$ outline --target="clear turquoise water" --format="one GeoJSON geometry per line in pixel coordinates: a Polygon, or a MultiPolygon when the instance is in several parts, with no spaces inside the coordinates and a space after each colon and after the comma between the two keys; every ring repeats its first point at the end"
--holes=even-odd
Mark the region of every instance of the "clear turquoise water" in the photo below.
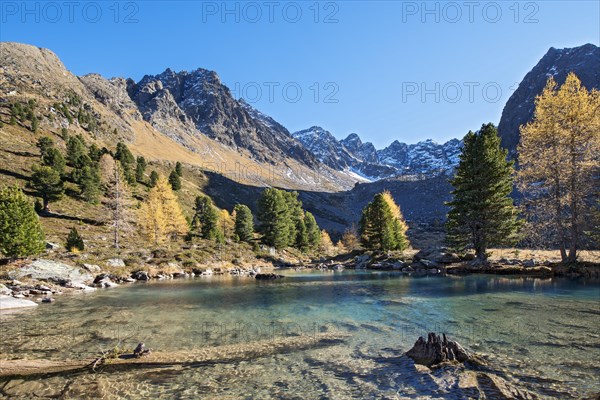
{"type": "Polygon", "coordinates": [[[419,336],[429,331],[445,332],[468,348],[486,356],[502,375],[544,397],[565,398],[600,392],[600,283],[573,280],[486,276],[446,277],[408,277],[391,273],[345,271],[332,273],[285,271],[286,279],[263,283],[249,278],[216,277],[134,284],[129,287],[98,291],[91,294],[58,297],[56,303],[1,316],[0,358],[39,358],[68,359],[94,355],[119,343],[132,348],[140,341],[156,350],[165,351],[231,344],[245,344],[276,337],[290,337],[328,331],[352,335],[343,344],[197,368],[157,369],[114,374],[104,373],[49,378],[30,382],[2,382],[3,393],[13,395],[51,395],[60,394],[66,398],[90,397],[261,398],[396,398],[401,394],[409,398],[467,398],[438,381],[424,382],[414,377],[414,367],[401,356],[419,336]]]}

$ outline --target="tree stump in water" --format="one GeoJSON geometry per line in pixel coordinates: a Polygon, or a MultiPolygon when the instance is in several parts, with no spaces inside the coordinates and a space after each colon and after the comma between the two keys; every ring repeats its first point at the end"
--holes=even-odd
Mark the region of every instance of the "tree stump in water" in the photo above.
{"type": "Polygon", "coordinates": [[[138,357],[142,357],[140,356],[146,355],[151,353],[151,349],[146,349],[144,343],[139,343],[133,352],[133,356],[138,357]]]}
{"type": "Polygon", "coordinates": [[[428,334],[427,342],[423,337],[419,338],[411,349],[405,354],[409,357],[414,360],[415,363],[429,367],[443,362],[452,361],[461,362],[470,361],[472,357],[459,343],[447,339],[444,333],[441,337],[432,332],[428,334]]]}

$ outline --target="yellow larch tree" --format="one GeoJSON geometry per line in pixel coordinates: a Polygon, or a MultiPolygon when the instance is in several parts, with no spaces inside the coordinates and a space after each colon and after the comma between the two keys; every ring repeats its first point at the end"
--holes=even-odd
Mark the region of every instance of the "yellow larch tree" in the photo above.
{"type": "Polygon", "coordinates": [[[597,192],[595,175],[600,171],[600,96],[597,90],[588,91],[573,72],[567,76],[565,83],[559,87],[551,76],[544,90],[536,99],[534,120],[521,127],[521,137],[518,149],[518,159],[520,166],[517,177],[518,186],[524,196],[523,207],[533,231],[545,239],[551,238],[551,243],[558,245],[563,262],[572,262],[576,260],[578,250],[581,246],[586,225],[590,220],[593,197],[597,192]]]}
{"type": "Polygon", "coordinates": [[[144,233],[155,244],[159,244],[164,242],[169,239],[173,239],[180,235],[185,234],[188,230],[188,224],[176,197],[167,179],[163,177],[159,177],[155,187],[150,190],[147,200],[143,203],[140,209],[140,223],[144,233]]]}

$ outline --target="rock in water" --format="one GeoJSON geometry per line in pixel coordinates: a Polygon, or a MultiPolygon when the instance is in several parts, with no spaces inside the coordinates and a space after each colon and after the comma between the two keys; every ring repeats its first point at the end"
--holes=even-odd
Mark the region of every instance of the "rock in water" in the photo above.
{"type": "Polygon", "coordinates": [[[429,367],[443,362],[452,361],[463,362],[471,360],[471,355],[459,344],[455,341],[447,340],[446,335],[439,336],[432,332],[428,334],[427,342],[423,337],[419,338],[411,349],[405,354],[409,357],[417,364],[425,365],[429,367]]]}
{"type": "Polygon", "coordinates": [[[260,273],[255,275],[255,279],[258,280],[273,280],[283,278],[284,276],[272,273],[260,273]]]}
{"type": "Polygon", "coordinates": [[[150,279],[148,273],[145,271],[137,271],[132,273],[131,277],[136,280],[148,281],[150,279]]]}

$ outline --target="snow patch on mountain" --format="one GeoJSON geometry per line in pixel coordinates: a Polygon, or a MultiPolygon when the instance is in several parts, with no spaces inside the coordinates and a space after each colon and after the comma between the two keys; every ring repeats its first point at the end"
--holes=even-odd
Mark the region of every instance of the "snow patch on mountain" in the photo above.
{"type": "Polygon", "coordinates": [[[361,177],[370,181],[396,176],[435,176],[453,169],[458,163],[462,145],[461,140],[453,139],[443,144],[439,144],[432,140],[428,140],[413,144],[402,143],[396,140],[384,149],[376,150],[372,143],[363,143],[359,135],[354,132],[342,140],[338,140],[328,131],[316,125],[311,128],[293,133],[293,137],[298,140],[322,162],[339,171],[344,171],[348,170],[361,177]]]}

